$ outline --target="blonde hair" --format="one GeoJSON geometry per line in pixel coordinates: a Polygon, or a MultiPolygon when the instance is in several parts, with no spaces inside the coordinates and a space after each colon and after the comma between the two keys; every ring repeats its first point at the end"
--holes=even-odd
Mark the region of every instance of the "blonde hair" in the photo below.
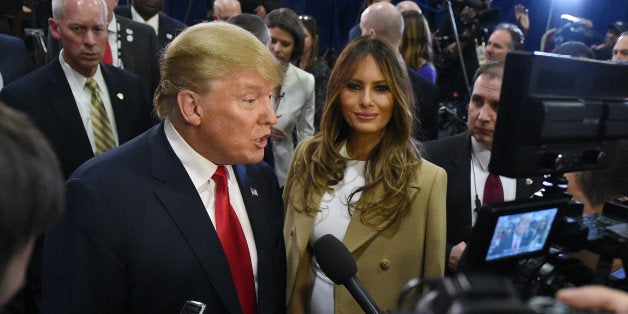
{"type": "Polygon", "coordinates": [[[249,32],[237,26],[223,22],[206,22],[188,28],[174,39],[167,47],[160,61],[161,80],[155,93],[154,100],[158,116],[162,119],[171,114],[177,103],[176,98],[179,91],[186,89],[198,94],[203,94],[207,92],[212,82],[230,77],[243,72],[254,72],[271,81],[276,85],[281,84],[282,76],[280,64],[263,44],[249,32]]]}

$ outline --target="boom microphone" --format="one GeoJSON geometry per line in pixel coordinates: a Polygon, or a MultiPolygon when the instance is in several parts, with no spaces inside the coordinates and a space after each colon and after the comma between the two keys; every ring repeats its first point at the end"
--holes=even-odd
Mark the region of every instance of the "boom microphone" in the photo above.
{"type": "Polygon", "coordinates": [[[329,279],[330,278],[335,284],[344,285],[365,313],[372,314],[380,314],[381,312],[377,305],[360,281],[356,275],[357,271],[357,266],[353,257],[347,248],[337,238],[330,234],[326,234],[317,240],[313,246],[313,253],[320,267],[329,279]]]}

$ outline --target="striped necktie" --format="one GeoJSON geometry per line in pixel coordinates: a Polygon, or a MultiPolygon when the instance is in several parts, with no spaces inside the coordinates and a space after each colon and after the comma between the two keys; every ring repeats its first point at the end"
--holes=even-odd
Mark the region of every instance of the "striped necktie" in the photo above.
{"type": "Polygon", "coordinates": [[[98,90],[98,85],[93,78],[88,78],[85,85],[90,89],[92,94],[91,101],[91,121],[93,130],[95,150],[93,154],[98,155],[115,147],[116,146],[110,122],[98,90]]]}

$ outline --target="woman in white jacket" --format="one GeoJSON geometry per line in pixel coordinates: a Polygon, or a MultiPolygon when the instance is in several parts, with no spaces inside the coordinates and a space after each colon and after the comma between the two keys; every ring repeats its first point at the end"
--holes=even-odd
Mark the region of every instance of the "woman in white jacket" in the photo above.
{"type": "Polygon", "coordinates": [[[294,65],[302,54],[304,43],[304,36],[303,26],[296,13],[290,9],[282,8],[270,12],[265,19],[271,34],[270,51],[285,65],[284,72],[284,80],[282,84],[275,92],[272,99],[278,119],[277,124],[271,128],[272,132],[273,150],[275,165],[275,170],[281,188],[285,185],[286,176],[296,144],[305,138],[314,135],[315,91],[315,81],[312,75],[294,65]]]}

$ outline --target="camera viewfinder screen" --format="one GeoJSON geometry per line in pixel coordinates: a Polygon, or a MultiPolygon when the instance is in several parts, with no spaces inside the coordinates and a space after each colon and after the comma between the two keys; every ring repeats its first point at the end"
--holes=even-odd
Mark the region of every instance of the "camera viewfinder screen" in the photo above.
{"type": "Polygon", "coordinates": [[[543,250],[550,232],[551,227],[558,211],[558,207],[530,212],[499,216],[495,228],[486,257],[486,261],[491,261],[511,257],[543,250]]]}

